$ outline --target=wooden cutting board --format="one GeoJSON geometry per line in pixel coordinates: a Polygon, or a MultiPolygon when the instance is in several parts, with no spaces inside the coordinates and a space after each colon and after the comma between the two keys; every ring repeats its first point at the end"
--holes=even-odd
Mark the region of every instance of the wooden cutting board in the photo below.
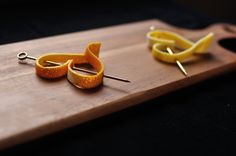
{"type": "Polygon", "coordinates": [[[218,41],[223,38],[236,37],[232,31],[236,30],[235,26],[220,24],[213,25],[202,30],[187,30],[171,26],[157,20],[148,20],[139,22],[74,33],[52,37],[4,45],[0,46],[0,148],[4,148],[63,129],[70,126],[82,123],[87,121],[140,103],[178,89],[201,81],[216,75],[221,74],[236,68],[236,55],[218,45],[218,41]],[[73,86],[64,78],[53,80],[46,80],[35,75],[34,62],[30,62],[27,64],[19,64],[16,56],[18,52],[25,50],[31,55],[36,57],[42,54],[50,52],[82,52],[88,43],[94,41],[102,41],[101,58],[105,65],[105,73],[129,79],[133,83],[124,83],[108,79],[104,79],[104,84],[99,88],[87,91],[79,89],[73,86]],[[159,28],[176,32],[194,41],[211,32],[215,32],[215,38],[208,54],[183,64],[189,74],[187,78],[181,73],[177,66],[160,62],[154,59],[147,47],[146,38],[146,33],[152,25],[159,28]]]}

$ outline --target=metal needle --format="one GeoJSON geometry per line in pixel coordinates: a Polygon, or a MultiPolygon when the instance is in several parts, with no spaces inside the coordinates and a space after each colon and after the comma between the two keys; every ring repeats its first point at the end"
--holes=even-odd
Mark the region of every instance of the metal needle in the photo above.
{"type": "MultiPolygon", "coordinates": [[[[187,76],[187,72],[186,71],[182,65],[179,60],[176,60],[176,62],[181,71],[183,72],[185,76],[187,76]]],[[[173,53],[171,49],[172,48],[167,47],[167,49],[168,53],[172,55],[173,53]]]]}
{"type": "MultiPolygon", "coordinates": [[[[30,56],[25,52],[21,52],[17,54],[17,58],[22,61],[26,59],[36,60],[38,58],[32,57],[34,56],[30,56]]],[[[107,78],[120,81],[125,82],[132,82],[126,79],[116,77],[109,75],[104,74],[104,77],[107,78]]],[[[73,69],[79,71],[95,75],[96,74],[98,73],[94,71],[93,71],[80,68],[76,67],[73,67],[73,69]]],[[[62,65],[62,63],[55,62],[51,61],[44,61],[47,63],[51,65],[62,65]]]]}

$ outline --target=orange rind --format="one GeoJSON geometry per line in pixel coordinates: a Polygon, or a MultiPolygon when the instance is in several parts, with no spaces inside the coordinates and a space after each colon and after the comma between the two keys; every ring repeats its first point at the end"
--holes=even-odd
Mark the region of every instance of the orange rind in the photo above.
{"type": "Polygon", "coordinates": [[[36,72],[39,76],[44,78],[51,79],[62,77],[62,76],[67,75],[68,80],[74,85],[78,87],[83,89],[87,89],[96,87],[102,83],[104,74],[104,66],[102,62],[99,58],[99,54],[101,45],[102,44],[98,42],[89,43],[84,53],[50,53],[40,56],[36,61],[36,72]],[[95,75],[87,75],[81,74],[72,69],[76,63],[77,64],[85,64],[83,63],[87,63],[91,65],[95,69],[96,73],[95,75]],[[61,63],[57,66],[45,66],[45,63],[48,61],[56,62],[61,63]]]}

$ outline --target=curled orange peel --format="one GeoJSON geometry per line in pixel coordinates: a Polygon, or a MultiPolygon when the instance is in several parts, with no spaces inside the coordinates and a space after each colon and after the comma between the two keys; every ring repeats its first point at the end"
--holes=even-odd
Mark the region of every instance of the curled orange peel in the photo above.
{"type": "Polygon", "coordinates": [[[41,56],[37,58],[36,63],[36,73],[41,77],[50,79],[57,78],[61,77],[67,74],[67,77],[70,82],[74,85],[78,87],[83,89],[87,89],[96,87],[101,84],[103,80],[104,70],[104,66],[100,59],[99,58],[99,54],[101,45],[102,44],[98,42],[89,43],[84,53],[78,54],[80,53],[49,53],[41,56]],[[97,73],[94,75],[84,75],[79,73],[72,69],[75,64],[84,64],[82,63],[87,63],[93,66],[97,73]],[[45,66],[45,61],[49,61],[61,63],[60,65],[56,66],[45,66]]]}

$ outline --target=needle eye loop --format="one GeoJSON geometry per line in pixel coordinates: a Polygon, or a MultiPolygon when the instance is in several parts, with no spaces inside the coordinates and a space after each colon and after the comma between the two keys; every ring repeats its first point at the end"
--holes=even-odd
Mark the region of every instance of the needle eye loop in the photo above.
{"type": "Polygon", "coordinates": [[[28,55],[27,52],[21,52],[17,54],[17,57],[19,60],[23,60],[27,59],[28,55]]]}

